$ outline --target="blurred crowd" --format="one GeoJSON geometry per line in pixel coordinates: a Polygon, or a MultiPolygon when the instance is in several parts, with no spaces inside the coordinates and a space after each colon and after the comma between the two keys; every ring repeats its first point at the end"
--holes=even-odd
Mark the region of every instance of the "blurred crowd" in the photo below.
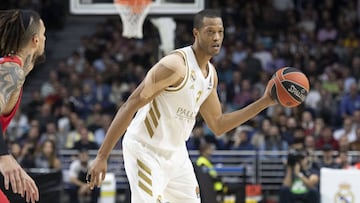
{"type": "MultiPolygon", "coordinates": [[[[207,127],[200,117],[187,144],[189,149],[196,151],[203,142],[210,143],[218,150],[266,150],[270,151],[287,150],[299,143],[310,151],[327,149],[339,152],[336,165],[343,168],[343,157],[349,151],[360,150],[360,96],[359,92],[360,60],[360,28],[360,3],[356,0],[240,0],[211,0],[208,7],[222,9],[225,32],[225,37],[221,53],[212,59],[219,76],[218,92],[224,112],[244,107],[261,96],[269,79],[276,70],[285,66],[296,67],[305,73],[310,81],[311,88],[305,102],[298,107],[289,109],[277,105],[267,109],[250,121],[229,133],[216,137],[207,127]]],[[[47,78],[38,89],[32,89],[31,100],[23,104],[8,129],[8,133],[12,154],[26,167],[38,167],[61,168],[56,152],[60,149],[97,149],[100,145],[115,113],[143,78],[148,70],[158,59],[159,34],[149,21],[144,22],[144,39],[129,39],[122,37],[122,25],[119,18],[111,18],[94,26],[94,31],[80,38],[81,45],[73,49],[67,58],[58,61],[57,67],[52,67],[47,78]]],[[[176,37],[176,48],[192,44],[192,19],[179,19],[177,19],[176,37]]],[[[121,149],[120,141],[115,149],[121,149]]]]}

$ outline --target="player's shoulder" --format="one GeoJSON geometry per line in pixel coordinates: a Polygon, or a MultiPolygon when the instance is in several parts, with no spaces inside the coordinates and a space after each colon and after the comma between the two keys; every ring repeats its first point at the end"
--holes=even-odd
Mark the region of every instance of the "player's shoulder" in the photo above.
{"type": "Polygon", "coordinates": [[[8,60],[4,60],[2,59],[4,58],[0,59],[0,71],[3,72],[10,72],[15,70],[17,71],[21,69],[21,67],[19,63],[14,61],[8,60]]]}
{"type": "Polygon", "coordinates": [[[165,63],[169,62],[175,64],[184,64],[185,66],[185,60],[184,56],[181,52],[175,51],[173,52],[172,52],[165,56],[159,61],[161,62],[165,62],[165,63]]]}
{"type": "Polygon", "coordinates": [[[169,54],[160,59],[158,63],[162,66],[161,67],[172,70],[178,73],[184,72],[186,68],[186,63],[184,57],[180,54],[182,53],[173,52],[169,54]]]}

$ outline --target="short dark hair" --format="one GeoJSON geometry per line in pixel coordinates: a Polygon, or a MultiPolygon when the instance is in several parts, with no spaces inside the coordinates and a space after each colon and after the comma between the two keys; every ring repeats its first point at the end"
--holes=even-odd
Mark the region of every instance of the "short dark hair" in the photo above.
{"type": "Polygon", "coordinates": [[[204,9],[197,13],[194,17],[194,28],[199,29],[203,26],[203,20],[205,17],[212,18],[221,18],[221,14],[220,10],[214,9],[204,9]]]}
{"type": "Polygon", "coordinates": [[[0,55],[3,56],[16,53],[28,43],[32,39],[33,35],[37,33],[40,27],[40,20],[41,20],[40,16],[36,11],[30,10],[24,10],[14,9],[12,10],[4,10],[0,11],[0,55]]]}

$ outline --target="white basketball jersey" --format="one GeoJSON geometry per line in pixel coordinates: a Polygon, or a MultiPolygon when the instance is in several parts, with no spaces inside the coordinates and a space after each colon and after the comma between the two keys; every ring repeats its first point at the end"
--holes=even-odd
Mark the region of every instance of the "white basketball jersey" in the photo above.
{"type": "Polygon", "coordinates": [[[159,149],[174,151],[186,147],[185,142],[188,139],[195,124],[197,114],[202,104],[212,91],[214,84],[214,68],[210,62],[208,64],[208,74],[206,78],[203,74],[197,62],[192,48],[189,46],[174,51],[182,54],[185,60],[186,66],[186,73],[185,78],[178,87],[170,87],[161,93],[151,102],[140,109],[139,110],[129,126],[125,135],[133,138],[141,142],[155,147],[159,149]]]}

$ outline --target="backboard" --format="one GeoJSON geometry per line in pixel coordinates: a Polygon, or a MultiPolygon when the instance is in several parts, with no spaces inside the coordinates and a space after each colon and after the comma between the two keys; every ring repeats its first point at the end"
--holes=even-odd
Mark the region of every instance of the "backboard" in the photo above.
{"type": "MultiPolygon", "coordinates": [[[[182,14],[180,15],[189,14],[193,14],[205,8],[205,4],[204,0],[154,0],[150,7],[149,14],[158,15],[173,15],[182,14]]],[[[107,15],[118,14],[113,3],[113,0],[70,0],[70,12],[73,14],[84,14],[103,15],[107,15]]]]}

